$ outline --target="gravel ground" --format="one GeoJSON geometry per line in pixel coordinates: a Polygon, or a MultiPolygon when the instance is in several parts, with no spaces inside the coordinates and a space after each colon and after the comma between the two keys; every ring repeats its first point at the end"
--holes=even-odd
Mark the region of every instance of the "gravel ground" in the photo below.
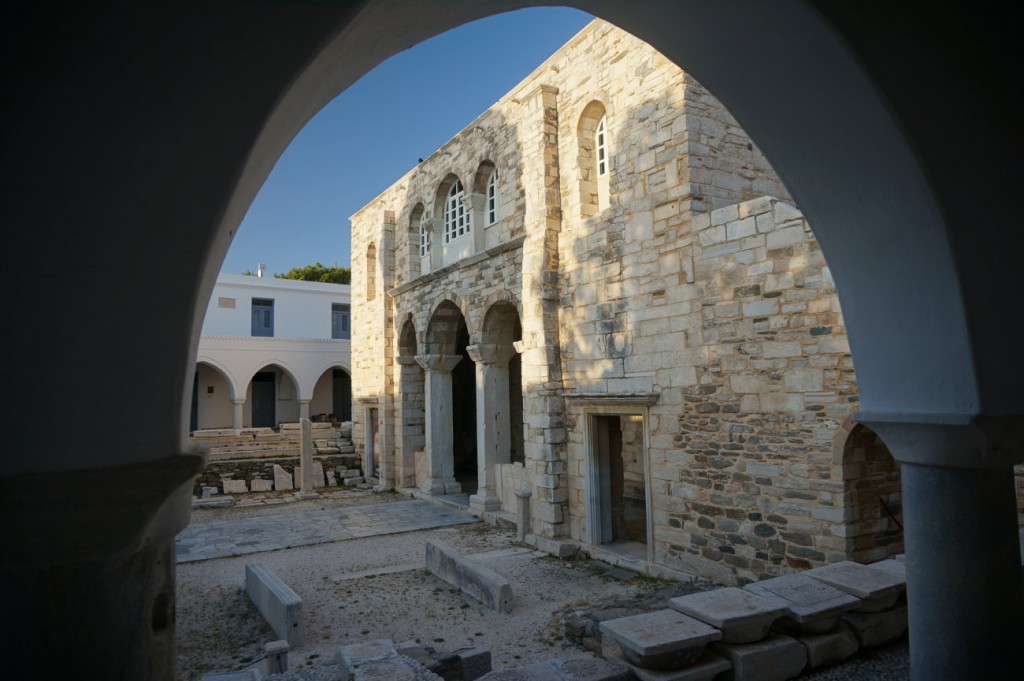
{"type": "MultiPolygon", "coordinates": [[[[412,640],[444,652],[477,645],[490,648],[495,670],[584,651],[563,639],[559,624],[561,611],[634,598],[668,583],[641,577],[620,581],[609,577],[584,559],[559,559],[527,553],[488,559],[485,564],[506,577],[512,584],[514,611],[501,615],[487,610],[422,569],[425,542],[430,536],[441,539],[467,555],[519,548],[512,531],[480,523],[456,527],[379,536],[177,565],[177,620],[178,680],[197,681],[204,673],[256,667],[266,674],[262,645],[277,638],[241,590],[246,562],[263,562],[303,598],[306,646],[289,654],[290,679],[331,680],[338,670],[331,663],[340,645],[385,637],[397,642],[412,640]],[[337,580],[331,577],[398,566],[419,566],[398,572],[337,580]]],[[[318,500],[273,504],[274,494],[249,499],[254,503],[193,512],[193,523],[399,500],[397,495],[345,490],[323,494],[318,500]]],[[[909,677],[906,642],[863,653],[844,665],[801,676],[801,680],[828,681],[844,679],[901,680],[909,677]]]]}

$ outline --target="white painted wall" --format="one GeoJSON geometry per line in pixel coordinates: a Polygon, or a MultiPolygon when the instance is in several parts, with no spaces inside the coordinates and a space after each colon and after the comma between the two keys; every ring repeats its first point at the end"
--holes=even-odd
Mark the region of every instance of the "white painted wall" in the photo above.
{"type": "Polygon", "coordinates": [[[339,368],[351,374],[350,339],[331,339],[332,304],[350,304],[349,286],[238,275],[220,275],[209,302],[197,353],[199,374],[198,397],[198,428],[232,427],[232,399],[245,398],[242,427],[251,426],[251,379],[257,372],[274,370],[278,373],[276,411],[276,421],[296,421],[299,416],[299,400],[310,400],[310,415],[333,411],[331,384],[332,369],[339,368]],[[253,298],[274,299],[274,337],[251,337],[251,304],[253,298]]]}

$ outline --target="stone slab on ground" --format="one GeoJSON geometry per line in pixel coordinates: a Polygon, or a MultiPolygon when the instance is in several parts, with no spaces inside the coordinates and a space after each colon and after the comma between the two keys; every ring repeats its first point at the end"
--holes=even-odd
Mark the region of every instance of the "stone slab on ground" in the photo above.
{"type": "Polygon", "coordinates": [[[192,508],[197,509],[214,508],[231,507],[235,502],[232,497],[210,497],[212,498],[198,499],[193,498],[192,503],[192,508]]]}
{"type": "Polygon", "coordinates": [[[263,564],[251,563],[246,565],[246,591],[251,601],[280,639],[286,640],[292,649],[301,648],[304,641],[304,630],[302,614],[302,600],[294,591],[263,564]]]}
{"type": "Polygon", "coordinates": [[[207,674],[201,677],[201,681],[262,681],[263,677],[259,670],[255,669],[248,670],[207,674]]]}
{"type": "Polygon", "coordinates": [[[789,608],[789,614],[782,617],[776,622],[776,626],[784,630],[800,634],[813,634],[826,633],[835,627],[842,613],[860,604],[859,599],[802,573],[797,573],[776,577],[756,583],[747,584],[743,588],[756,594],[776,601],[789,608]]]}
{"type": "Polygon", "coordinates": [[[732,669],[723,673],[716,681],[782,681],[798,676],[807,664],[807,651],[795,638],[779,634],[770,634],[760,642],[741,644],[728,644],[714,643],[710,644],[712,651],[727,659],[732,664],[732,669]]]}
{"type": "Polygon", "coordinates": [[[630,664],[630,668],[634,676],[641,681],[713,681],[720,674],[727,671],[731,668],[731,663],[724,658],[706,649],[703,654],[695,663],[682,669],[662,671],[645,669],[630,664]]]}
{"type": "Polygon", "coordinates": [[[855,654],[859,648],[858,641],[849,627],[841,621],[835,631],[823,634],[799,636],[797,640],[806,648],[809,668],[818,668],[837,664],[855,654]]]}
{"type": "Polygon", "coordinates": [[[767,635],[771,626],[775,621],[789,612],[788,608],[777,601],[769,599],[749,591],[734,587],[730,587],[686,595],[669,600],[669,607],[722,630],[722,643],[746,643],[760,640],[767,635]]]}
{"type": "Polygon", "coordinates": [[[341,646],[337,655],[337,662],[340,668],[340,678],[346,681],[444,681],[441,678],[410,657],[400,654],[390,639],[379,639],[370,641],[341,646]]]}
{"type": "Polygon", "coordinates": [[[903,579],[905,584],[906,572],[906,567],[905,562],[893,559],[888,559],[871,564],[870,567],[887,572],[903,579]]]}
{"type": "Polygon", "coordinates": [[[629,669],[623,664],[590,656],[575,656],[567,658],[559,658],[505,670],[493,671],[481,677],[481,681],[629,681],[631,677],[629,669]]]}
{"type": "Polygon", "coordinates": [[[259,479],[253,479],[250,484],[252,492],[268,492],[273,490],[273,482],[269,480],[259,479]]]}
{"type": "Polygon", "coordinates": [[[448,653],[435,651],[433,648],[420,646],[414,640],[395,645],[397,652],[414,660],[444,680],[474,681],[492,671],[490,649],[482,647],[465,648],[448,653]]]}
{"type": "Polygon", "coordinates": [[[861,599],[861,603],[850,610],[860,612],[880,612],[893,606],[905,588],[906,580],[888,572],[850,561],[843,561],[807,570],[803,573],[835,588],[861,599]]]}
{"type": "Polygon", "coordinates": [[[507,579],[487,567],[465,557],[445,542],[435,539],[427,539],[426,544],[426,567],[432,573],[481,603],[485,606],[500,613],[509,612],[512,606],[512,595],[511,586],[507,579]]]}
{"type": "Polygon", "coordinates": [[[648,669],[664,670],[679,669],[697,661],[709,642],[718,640],[723,636],[719,630],[689,616],[672,609],[665,609],[652,612],[602,621],[600,625],[601,633],[614,639],[621,649],[625,659],[629,664],[648,669]]]}
{"type": "Polygon", "coordinates": [[[906,604],[899,604],[886,611],[873,613],[849,612],[842,616],[843,621],[849,626],[856,638],[861,648],[870,648],[894,641],[900,638],[906,630],[908,625],[908,609],[906,604]]]}
{"type": "Polygon", "coordinates": [[[580,547],[577,543],[570,541],[548,538],[528,533],[525,537],[525,543],[536,548],[541,551],[559,558],[574,556],[580,547]]]}

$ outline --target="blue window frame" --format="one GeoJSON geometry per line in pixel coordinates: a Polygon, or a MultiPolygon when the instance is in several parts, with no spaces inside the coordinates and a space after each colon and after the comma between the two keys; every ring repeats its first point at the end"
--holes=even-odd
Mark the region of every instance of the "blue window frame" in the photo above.
{"type": "Polygon", "coordinates": [[[264,299],[252,298],[252,317],[251,336],[274,337],[274,301],[271,299],[264,299]]]}
{"type": "Polygon", "coordinates": [[[332,339],[350,339],[350,306],[343,304],[332,304],[332,339]]]}

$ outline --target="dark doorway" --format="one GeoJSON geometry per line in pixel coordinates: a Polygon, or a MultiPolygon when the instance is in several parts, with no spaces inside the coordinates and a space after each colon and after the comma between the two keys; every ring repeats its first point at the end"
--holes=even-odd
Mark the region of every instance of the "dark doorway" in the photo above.
{"type": "Polygon", "coordinates": [[[276,427],[276,372],[260,372],[255,375],[252,382],[252,427],[276,427]]]}
{"type": "Polygon", "coordinates": [[[452,372],[453,454],[454,476],[461,486],[462,492],[475,493],[478,487],[476,416],[476,377],[475,364],[468,354],[466,348],[469,343],[469,334],[464,320],[460,319],[456,340],[456,354],[463,356],[452,372]]]}
{"type": "Polygon", "coordinates": [[[638,542],[646,544],[648,532],[647,521],[646,487],[643,452],[643,417],[636,415],[594,415],[592,423],[593,446],[599,473],[598,477],[600,506],[599,531],[599,543],[626,542],[638,542]]]}
{"type": "Polygon", "coordinates": [[[343,422],[352,420],[351,409],[351,379],[348,373],[343,370],[338,369],[334,369],[332,377],[332,409],[336,419],[343,422]]]}

